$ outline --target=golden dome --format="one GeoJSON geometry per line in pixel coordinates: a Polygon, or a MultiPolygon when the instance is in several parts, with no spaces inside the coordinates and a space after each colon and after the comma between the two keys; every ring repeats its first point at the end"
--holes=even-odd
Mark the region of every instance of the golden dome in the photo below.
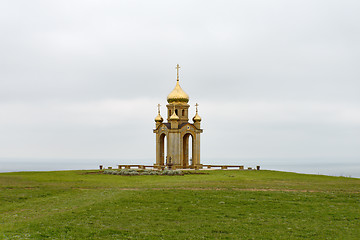
{"type": "Polygon", "coordinates": [[[171,93],[167,96],[167,99],[168,103],[174,103],[179,102],[188,103],[189,99],[189,97],[182,89],[179,84],[179,83],[178,79],[175,87],[171,93]]]}
{"type": "Polygon", "coordinates": [[[155,121],[156,122],[163,122],[163,119],[161,115],[160,114],[160,113],[156,116],[155,121]]]}
{"type": "Polygon", "coordinates": [[[198,106],[199,106],[196,102],[195,107],[196,105],[196,113],[194,117],[193,116],[193,121],[196,122],[200,122],[201,120],[201,118],[198,114],[198,106]]]}
{"type": "Polygon", "coordinates": [[[198,114],[197,112],[196,114],[193,118],[194,123],[195,122],[197,121],[200,122],[201,120],[201,118],[198,114]]]}
{"type": "Polygon", "coordinates": [[[163,122],[163,119],[161,115],[160,114],[160,106],[162,105],[158,104],[157,107],[158,105],[158,114],[155,119],[155,122],[163,122]]]}
{"type": "Polygon", "coordinates": [[[176,115],[175,110],[172,115],[171,115],[169,119],[172,120],[179,120],[179,117],[176,115]]]}

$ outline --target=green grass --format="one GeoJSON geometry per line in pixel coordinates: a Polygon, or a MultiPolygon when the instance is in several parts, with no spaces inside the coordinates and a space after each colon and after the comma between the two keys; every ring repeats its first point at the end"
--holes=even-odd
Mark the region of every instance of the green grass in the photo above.
{"type": "Polygon", "coordinates": [[[91,171],[25,172],[0,174],[0,239],[184,239],[339,239],[360,239],[360,179],[289,173],[270,171],[201,171],[209,174],[176,176],[127,176],[96,174],[85,174],[91,171]]]}

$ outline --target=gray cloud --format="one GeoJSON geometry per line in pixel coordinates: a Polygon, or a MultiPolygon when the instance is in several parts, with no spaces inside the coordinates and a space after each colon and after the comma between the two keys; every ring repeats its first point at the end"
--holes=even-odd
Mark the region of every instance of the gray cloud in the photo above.
{"type": "Polygon", "coordinates": [[[150,158],[154,156],[153,118],[156,112],[155,103],[166,104],[166,96],[175,85],[175,63],[181,63],[181,85],[190,96],[192,104],[199,102],[204,129],[202,156],[207,157],[295,157],[360,157],[358,148],[360,100],[359,62],[360,52],[360,3],[356,1],[309,1],[293,2],[273,1],[76,1],[1,1],[0,6],[0,30],[2,34],[0,41],[0,129],[0,157],[75,157],[83,158],[102,157],[150,158]],[[143,151],[135,151],[139,144],[143,147],[143,151]],[[219,143],[218,139],[228,139],[219,143]]]}

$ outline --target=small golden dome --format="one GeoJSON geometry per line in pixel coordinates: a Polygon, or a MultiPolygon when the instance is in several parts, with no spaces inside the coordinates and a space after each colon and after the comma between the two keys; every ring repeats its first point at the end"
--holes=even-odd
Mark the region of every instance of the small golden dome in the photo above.
{"type": "Polygon", "coordinates": [[[172,120],[179,120],[179,117],[176,115],[175,110],[172,115],[171,115],[169,119],[172,120]]]}
{"type": "Polygon", "coordinates": [[[160,106],[162,105],[158,104],[157,107],[158,105],[158,114],[155,119],[155,122],[163,122],[163,119],[161,115],[160,114],[160,106]]]}
{"type": "Polygon", "coordinates": [[[193,121],[196,122],[200,122],[201,120],[201,118],[198,114],[198,105],[199,107],[198,103],[195,104],[196,108],[196,113],[194,117],[193,116],[193,121]]]}
{"type": "Polygon", "coordinates": [[[179,81],[177,81],[176,85],[172,92],[167,96],[167,99],[168,103],[174,103],[179,102],[188,103],[189,99],[189,97],[182,89],[179,84],[179,81]]]}
{"type": "Polygon", "coordinates": [[[198,121],[199,123],[201,120],[201,118],[198,114],[197,112],[196,115],[193,117],[193,121],[196,122],[198,121]]]}
{"type": "Polygon", "coordinates": [[[156,116],[155,121],[156,122],[163,122],[163,119],[161,115],[160,114],[160,113],[156,116]]]}

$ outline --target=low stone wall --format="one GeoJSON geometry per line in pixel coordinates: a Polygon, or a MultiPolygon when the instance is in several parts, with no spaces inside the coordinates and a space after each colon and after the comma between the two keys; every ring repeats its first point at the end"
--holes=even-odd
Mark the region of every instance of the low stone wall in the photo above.
{"type": "MultiPolygon", "coordinates": [[[[147,168],[160,170],[169,169],[175,170],[177,169],[193,169],[197,170],[206,168],[207,169],[223,169],[221,170],[234,169],[243,170],[245,169],[243,165],[204,165],[188,166],[185,168],[183,166],[177,165],[165,166],[167,165],[138,165],[134,164],[132,165],[117,165],[119,170],[120,169],[130,169],[134,168],[139,169],[149,169],[147,168]]],[[[260,166],[256,166],[256,168],[254,168],[248,167],[247,170],[260,170],[260,166]]],[[[103,165],[99,165],[100,170],[104,169],[103,165]]],[[[112,169],[112,167],[108,167],[108,169],[112,169]]]]}

